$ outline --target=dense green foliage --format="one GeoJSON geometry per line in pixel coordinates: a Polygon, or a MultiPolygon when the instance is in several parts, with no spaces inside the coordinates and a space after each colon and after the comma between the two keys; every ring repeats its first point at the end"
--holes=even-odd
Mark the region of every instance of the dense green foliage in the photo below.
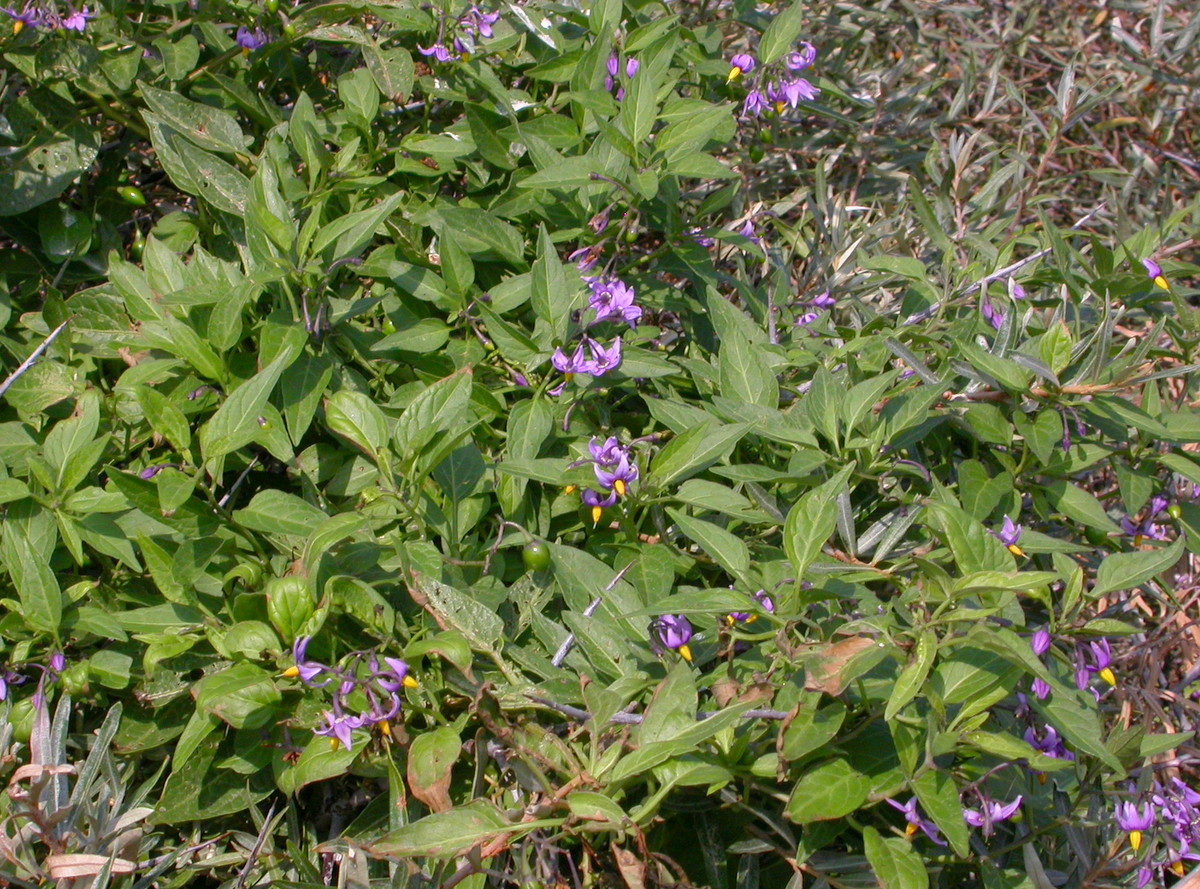
{"type": "Polygon", "coordinates": [[[1199,317],[1188,298],[1196,229],[1196,29],[1180,13],[1065,15],[1046,6],[622,2],[433,7],[412,1],[105,3],[84,10],[35,1],[9,13],[0,90],[0,340],[7,370],[0,406],[0,776],[0,876],[18,886],[73,885],[687,886],[1082,887],[1170,882],[1200,853],[1200,798],[1190,790],[1196,642],[1186,637],[1200,547],[1200,416],[1193,410],[1199,317]]]}

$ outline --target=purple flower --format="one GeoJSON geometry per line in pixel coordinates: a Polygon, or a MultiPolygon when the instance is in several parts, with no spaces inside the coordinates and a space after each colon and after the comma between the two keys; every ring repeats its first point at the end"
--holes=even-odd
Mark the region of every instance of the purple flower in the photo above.
{"type": "Polygon", "coordinates": [[[759,117],[763,109],[767,107],[767,101],[763,95],[757,90],[750,90],[747,94],[744,100],[742,112],[743,116],[759,117]]]}
{"type": "Polygon", "coordinates": [[[619,496],[626,496],[629,484],[638,479],[638,469],[636,463],[631,464],[626,457],[622,456],[615,468],[610,471],[604,468],[598,463],[593,466],[595,477],[602,488],[613,491],[619,496]]]}
{"type": "Polygon", "coordinates": [[[594,525],[598,523],[604,508],[613,506],[617,501],[618,496],[615,489],[608,492],[607,496],[603,496],[599,493],[591,489],[582,489],[581,494],[581,499],[584,504],[590,507],[594,525]]]}
{"type": "Polygon", "coordinates": [[[86,5],[79,11],[73,11],[62,21],[62,27],[67,30],[83,33],[85,29],[87,21],[95,17],[95,13],[90,13],[86,5]]]}
{"type": "Polygon", "coordinates": [[[911,837],[919,830],[935,843],[942,846],[948,845],[940,836],[937,826],[932,822],[920,816],[917,808],[918,802],[916,797],[912,797],[906,804],[901,804],[889,798],[884,800],[892,807],[903,814],[907,823],[906,835],[911,837]]]}
{"type": "Polygon", "coordinates": [[[627,78],[632,79],[636,74],[640,66],[640,64],[638,60],[631,58],[626,60],[625,73],[627,78]]]}
{"type": "Polygon", "coordinates": [[[1012,299],[1017,301],[1026,299],[1026,293],[1021,285],[1011,278],[1009,280],[1009,294],[1012,299]]]}
{"type": "Polygon", "coordinates": [[[1031,649],[1035,655],[1039,657],[1043,656],[1049,649],[1051,644],[1051,636],[1048,628],[1043,627],[1035,631],[1031,640],[1031,649]]]}
{"type": "Polygon", "coordinates": [[[485,38],[491,38],[493,34],[492,26],[499,18],[499,13],[482,13],[478,7],[473,4],[459,20],[459,26],[468,34],[478,33],[485,38]]]}
{"type": "Polygon", "coordinates": [[[812,44],[807,42],[801,42],[801,51],[788,53],[784,60],[787,68],[792,71],[800,71],[809,67],[815,62],[816,56],[816,51],[812,44]]]}
{"type": "Polygon", "coordinates": [[[628,449],[622,445],[615,436],[610,436],[597,446],[595,436],[590,440],[588,446],[591,458],[596,463],[607,466],[615,466],[623,459],[628,460],[628,449]]]}
{"type": "Polygon", "coordinates": [[[1032,726],[1026,729],[1023,739],[1032,747],[1047,757],[1069,761],[1074,761],[1074,755],[1066,749],[1064,742],[1052,726],[1046,724],[1043,735],[1039,735],[1032,726]]]}
{"type": "Polygon", "coordinates": [[[453,58],[453,54],[440,42],[426,48],[419,45],[417,47],[419,53],[427,57],[432,56],[436,61],[444,63],[449,61],[453,58]]]}
{"type": "Polygon", "coordinates": [[[1004,804],[993,800],[986,801],[980,810],[963,808],[963,817],[967,824],[982,829],[985,837],[989,837],[994,833],[994,824],[1010,819],[1021,804],[1022,796],[1018,795],[1011,803],[1004,804]]]}
{"type": "Polygon", "coordinates": [[[985,295],[981,302],[980,309],[980,313],[986,322],[995,329],[999,331],[1004,319],[1004,313],[998,309],[994,307],[989,298],[985,295]]]}
{"type": "Polygon", "coordinates": [[[1139,523],[1135,523],[1128,516],[1122,519],[1120,525],[1123,532],[1128,536],[1132,537],[1134,547],[1140,546],[1146,540],[1153,540],[1160,541],[1166,539],[1166,529],[1153,521],[1155,515],[1152,511],[1139,523]]]}
{"type": "Polygon", "coordinates": [[[330,684],[336,675],[336,671],[325,665],[315,662],[309,662],[306,657],[306,649],[312,637],[301,636],[296,638],[293,644],[293,650],[294,666],[284,671],[283,677],[298,677],[303,684],[311,688],[321,688],[330,684]],[[326,672],[331,673],[330,677],[321,682],[315,682],[316,678],[326,672]]]}
{"type": "Polygon", "coordinates": [[[44,23],[43,14],[33,3],[27,3],[19,13],[13,8],[6,8],[2,11],[13,20],[12,29],[13,36],[18,35],[26,27],[35,28],[44,23]]]}
{"type": "Polygon", "coordinates": [[[991,533],[1013,554],[1019,556],[1025,555],[1017,544],[1022,532],[1022,527],[1014,523],[1009,516],[1005,514],[1001,528],[998,532],[994,531],[991,533]]]}
{"type": "Polygon", "coordinates": [[[1161,267],[1152,259],[1143,259],[1141,262],[1153,284],[1164,290],[1170,290],[1169,283],[1163,275],[1161,267]]]}
{"type": "Polygon", "coordinates": [[[388,657],[382,658],[386,667],[381,669],[372,656],[372,680],[385,692],[392,694],[396,693],[402,688],[418,688],[418,682],[408,674],[408,667],[405,661],[396,658],[388,657]]]}
{"type": "Polygon", "coordinates": [[[817,309],[829,309],[836,305],[836,299],[830,296],[829,291],[825,291],[819,294],[810,301],[810,305],[817,309]]]}
{"type": "Polygon", "coordinates": [[[138,474],[139,478],[146,480],[152,479],[164,469],[171,468],[174,464],[166,463],[161,464],[156,464],[143,468],[138,474]]]}
{"type": "Polygon", "coordinates": [[[798,78],[777,84],[773,82],[768,87],[767,95],[770,101],[776,106],[776,110],[781,112],[784,106],[796,109],[800,101],[812,101],[820,91],[803,78],[798,78]]]}
{"type": "MultiPolygon", "coordinates": [[[[765,591],[760,589],[751,595],[761,608],[768,613],[774,613],[775,607],[773,600],[765,591]]],[[[726,615],[726,620],[731,626],[735,623],[750,623],[757,619],[757,615],[750,612],[734,612],[726,615]]]]}
{"type": "Polygon", "coordinates": [[[714,246],[716,242],[714,238],[702,235],[703,229],[695,225],[688,230],[688,235],[700,246],[706,248],[710,248],[714,246]]]}
{"type": "Polygon", "coordinates": [[[681,615],[664,614],[654,619],[649,628],[651,646],[658,654],[667,649],[677,651],[688,663],[692,662],[692,655],[688,644],[693,636],[693,629],[687,618],[681,615]]]}
{"type": "Polygon", "coordinates": [[[594,340],[587,338],[586,342],[592,357],[581,371],[596,378],[620,366],[622,358],[622,339],[618,337],[606,349],[594,340]]]}
{"type": "Polygon", "coordinates": [[[48,660],[48,670],[50,674],[56,678],[57,674],[61,674],[64,670],[66,666],[66,661],[64,653],[60,651],[54,651],[50,656],[48,660]]]}
{"type": "Polygon", "coordinates": [[[600,279],[591,283],[591,293],[587,308],[595,312],[594,323],[611,318],[619,318],[633,328],[644,313],[642,309],[634,304],[635,291],[617,279],[600,279]]]}
{"type": "Polygon", "coordinates": [[[744,74],[750,73],[756,66],[756,62],[752,55],[741,53],[734,55],[730,60],[730,70],[726,81],[731,81],[744,74]]]}
{"type": "Polygon", "coordinates": [[[335,749],[339,743],[347,750],[352,749],[352,730],[364,727],[367,721],[361,716],[352,716],[344,713],[335,698],[333,709],[324,714],[325,723],[320,727],[314,730],[315,735],[331,738],[331,747],[335,749]]]}
{"type": "Polygon", "coordinates": [[[607,228],[609,221],[609,216],[610,208],[606,208],[599,212],[592,217],[587,224],[594,234],[599,235],[607,228]]]}
{"type": "Polygon", "coordinates": [[[568,255],[568,261],[576,262],[576,268],[581,271],[585,271],[589,270],[596,265],[601,254],[601,250],[598,244],[593,246],[580,248],[568,255]]]}
{"type": "Polygon", "coordinates": [[[1040,702],[1049,696],[1051,689],[1048,683],[1039,677],[1034,679],[1031,685],[1031,690],[1040,702]]]}
{"type": "Polygon", "coordinates": [[[256,27],[253,32],[243,26],[238,28],[235,37],[235,43],[247,52],[253,51],[265,45],[268,41],[267,37],[261,27],[256,27]]]}
{"type": "MultiPolygon", "coordinates": [[[[1116,678],[1111,667],[1112,659],[1108,639],[1102,638],[1097,641],[1092,641],[1086,649],[1082,644],[1077,645],[1075,663],[1075,682],[1078,689],[1083,690],[1089,687],[1091,675],[1095,674],[1111,686],[1115,686],[1116,678]]],[[[1093,689],[1093,693],[1099,700],[1099,693],[1093,689]]]]}
{"type": "Polygon", "coordinates": [[[1145,803],[1140,812],[1132,801],[1124,801],[1117,804],[1115,810],[1115,819],[1119,828],[1129,833],[1130,846],[1135,853],[1139,850],[1142,839],[1142,832],[1151,829],[1155,822],[1155,807],[1150,803],[1145,803]]]}
{"type": "Polygon", "coordinates": [[[816,312],[806,312],[797,317],[795,321],[795,326],[801,327],[805,327],[816,321],[821,316],[816,312]]]}
{"type": "Polygon", "coordinates": [[[555,350],[551,358],[551,365],[560,372],[565,374],[582,373],[585,364],[586,356],[584,343],[580,343],[572,355],[568,356],[560,347],[555,350]]]}

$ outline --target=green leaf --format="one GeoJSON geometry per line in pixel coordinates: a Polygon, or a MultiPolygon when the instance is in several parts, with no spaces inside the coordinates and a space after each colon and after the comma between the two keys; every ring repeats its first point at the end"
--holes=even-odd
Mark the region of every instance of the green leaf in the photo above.
{"type": "Polygon", "coordinates": [[[524,266],[524,240],[517,229],[483,210],[463,207],[451,207],[438,210],[445,229],[452,231],[466,251],[474,256],[484,256],[495,255],[515,266],[524,266]]]}
{"type": "Polygon", "coordinates": [[[57,576],[49,565],[57,542],[55,523],[50,514],[32,500],[20,500],[7,509],[2,530],[2,546],[5,566],[21,603],[21,617],[33,630],[56,635],[62,619],[63,599],[57,576]]]}
{"type": "Polygon", "coordinates": [[[964,857],[970,854],[969,831],[963,819],[960,793],[952,775],[937,769],[928,769],[910,782],[922,810],[937,826],[957,854],[964,857]]]}
{"type": "Polygon", "coordinates": [[[747,434],[749,426],[745,424],[722,425],[714,429],[710,423],[693,427],[669,441],[653,460],[647,480],[647,487],[666,488],[698,473],[727,457],[739,440],[747,434]]]}
{"type": "Polygon", "coordinates": [[[301,344],[296,342],[293,347],[285,349],[269,364],[253,377],[233,391],[200,431],[200,447],[205,460],[209,461],[230,453],[255,440],[260,432],[258,419],[262,414],[271,393],[284,371],[296,358],[301,344]]]}
{"type": "Polygon", "coordinates": [[[1184,553],[1185,541],[1182,535],[1166,547],[1106,555],[1100,564],[1094,585],[1090,592],[1091,597],[1097,597],[1113,591],[1131,589],[1169,569],[1177,563],[1184,553]]]}
{"type": "Polygon", "coordinates": [[[1041,485],[1051,506],[1060,511],[1069,518],[1105,533],[1119,534],[1121,530],[1118,525],[1109,518],[1103,506],[1095,496],[1072,483],[1061,479],[1043,481],[1041,485]]]}
{"type": "Polygon", "coordinates": [[[781,754],[784,759],[791,761],[798,760],[823,747],[837,735],[847,715],[846,704],[836,700],[823,707],[819,707],[823,696],[820,692],[809,692],[803,696],[795,717],[787,723],[782,733],[781,754]]]}
{"type": "Polygon", "coordinates": [[[759,41],[758,60],[761,65],[769,65],[789,51],[799,36],[803,28],[803,18],[804,4],[798,0],[792,0],[787,7],[778,13],[764,31],[759,41]]]}
{"type": "Polygon", "coordinates": [[[719,365],[721,394],[728,398],[775,409],[779,402],[779,386],[774,373],[765,360],[761,349],[751,344],[749,340],[734,333],[722,339],[719,355],[719,365]]]}
{"type": "Polygon", "coordinates": [[[384,49],[374,42],[362,45],[363,59],[379,90],[385,98],[397,105],[402,105],[411,93],[414,80],[414,65],[410,53],[402,47],[384,49]]]}
{"type": "Polygon", "coordinates": [[[597,160],[589,156],[569,157],[554,165],[531,175],[520,182],[520,187],[530,189],[575,188],[595,184],[596,180],[591,177],[593,173],[601,172],[601,167],[597,160]]]}
{"type": "Polygon", "coordinates": [[[256,729],[267,725],[275,715],[275,707],[282,699],[270,673],[251,664],[241,663],[205,677],[195,684],[193,691],[197,708],[213,715],[236,729],[256,729]]]}
{"type": "Polygon", "coordinates": [[[652,66],[643,65],[627,87],[625,96],[620,105],[620,117],[625,130],[634,145],[639,146],[649,138],[657,118],[658,106],[657,101],[658,79],[652,66]]]}
{"type": "Polygon", "coordinates": [[[429,606],[442,620],[445,626],[457,630],[478,650],[493,651],[504,636],[504,623],[496,612],[454,588],[426,576],[417,576],[412,579],[412,586],[429,601],[429,606]]]}
{"type": "Polygon", "coordinates": [[[150,109],[166,124],[200,148],[225,153],[239,153],[245,151],[249,141],[232,115],[214,106],[192,101],[177,93],[161,90],[139,81],[138,88],[150,109]]]}
{"type": "Polygon", "coordinates": [[[531,271],[531,305],[538,318],[546,323],[553,332],[554,338],[560,341],[566,339],[573,309],[579,304],[577,279],[569,285],[567,276],[546,227],[543,223],[539,229],[538,254],[531,271]]]}
{"type": "Polygon", "coordinates": [[[361,745],[356,749],[347,749],[339,743],[331,744],[330,739],[324,736],[312,736],[294,765],[279,775],[278,780],[279,787],[283,792],[291,794],[310,784],[347,774],[353,762],[361,752],[361,745]]]}
{"type": "Polygon", "coordinates": [[[931,630],[925,630],[919,636],[911,658],[899,675],[893,688],[884,712],[884,721],[891,721],[922,689],[931,669],[938,650],[937,635],[931,630]]]}
{"type": "Polygon", "coordinates": [[[320,229],[309,247],[309,255],[320,258],[323,264],[330,264],[337,261],[358,256],[374,238],[376,232],[397,209],[405,197],[404,192],[397,192],[371,207],[342,216],[320,229]]]}
{"type": "Polygon", "coordinates": [[[821,485],[805,493],[790,509],[784,525],[784,549],[791,563],[798,585],[809,566],[833,533],[837,520],[837,497],[856,466],[852,463],[821,485]]]}
{"type": "Polygon", "coordinates": [[[875,828],[868,826],[863,829],[864,851],[878,882],[880,889],[929,889],[929,877],[925,865],[906,839],[895,837],[883,838],[875,828]]]}
{"type": "Polygon", "coordinates": [[[981,571],[1014,572],[1016,565],[1013,556],[983,525],[952,504],[930,500],[928,516],[935,519],[961,573],[969,574],[981,571]]]}
{"type": "Polygon", "coordinates": [[[718,525],[691,517],[682,511],[674,508],[668,508],[667,512],[685,535],[697,544],[733,576],[740,580],[744,579],[749,569],[750,561],[749,548],[741,539],[718,525]]]}
{"type": "Polygon", "coordinates": [[[330,430],[348,441],[369,457],[375,459],[388,440],[388,430],[387,419],[375,402],[364,393],[352,390],[340,390],[328,398],[325,407],[325,421],[330,430]]]}
{"type": "Polygon", "coordinates": [[[21,147],[5,158],[5,163],[0,168],[0,218],[19,214],[53,199],[65,191],[97,158],[99,144],[96,131],[79,124],[72,124],[63,128],[46,129],[30,144],[21,147]]]}
{"type": "Polygon", "coordinates": [[[472,383],[471,370],[467,367],[429,386],[413,399],[396,423],[394,430],[394,450],[401,455],[413,455],[439,435],[459,425],[468,408],[472,383]]]}
{"type": "Polygon", "coordinates": [[[833,759],[806,772],[793,788],[786,805],[785,814],[792,821],[800,824],[837,819],[856,811],[865,802],[870,791],[870,780],[843,759],[833,759]]]}
{"type": "Polygon", "coordinates": [[[510,823],[495,805],[485,800],[476,800],[466,805],[445,812],[432,814],[388,833],[363,847],[372,856],[399,858],[422,857],[457,858],[478,844],[507,834],[522,833],[544,827],[553,827],[561,824],[561,819],[510,823]]]}
{"type": "Polygon", "coordinates": [[[267,533],[306,538],[327,521],[327,516],[318,508],[293,494],[273,489],[267,489],[257,493],[245,508],[234,511],[233,516],[237,522],[248,529],[267,533]]]}

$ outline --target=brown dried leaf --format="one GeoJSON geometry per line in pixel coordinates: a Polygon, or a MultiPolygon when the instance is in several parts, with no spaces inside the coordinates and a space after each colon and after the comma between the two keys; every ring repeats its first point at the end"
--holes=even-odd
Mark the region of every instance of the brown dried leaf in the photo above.
{"type": "Polygon", "coordinates": [[[610,847],[618,870],[626,886],[630,889],[645,889],[645,865],[636,854],[628,850],[621,848],[614,842],[610,847]]]}
{"type": "MultiPolygon", "coordinates": [[[[57,879],[69,879],[96,876],[110,860],[109,856],[77,853],[78,854],[56,854],[48,856],[44,862],[52,878],[57,879]]],[[[130,874],[136,869],[136,862],[114,857],[111,868],[111,874],[130,874]]]]}
{"type": "Polygon", "coordinates": [[[820,691],[835,697],[843,691],[845,684],[842,675],[847,665],[856,657],[877,644],[874,638],[860,635],[830,644],[818,650],[814,657],[808,662],[805,680],[805,689],[813,691],[820,691]]]}

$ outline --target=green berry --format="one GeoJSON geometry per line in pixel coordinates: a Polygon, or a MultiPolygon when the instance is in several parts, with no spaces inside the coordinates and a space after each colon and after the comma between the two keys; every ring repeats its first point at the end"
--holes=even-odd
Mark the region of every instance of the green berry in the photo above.
{"type": "Polygon", "coordinates": [[[133,186],[119,186],[116,190],[119,197],[126,203],[133,206],[142,207],[146,206],[146,199],[141,190],[133,186]]]}
{"type": "Polygon", "coordinates": [[[1171,504],[1166,510],[1168,514],[1173,520],[1178,521],[1181,519],[1182,515],[1181,507],[1177,504],[1171,504]]]}
{"type": "Polygon", "coordinates": [[[74,698],[89,692],[89,668],[87,662],[78,662],[66,668],[60,677],[64,691],[74,698]]]}
{"type": "Polygon", "coordinates": [[[522,552],[522,560],[526,569],[530,571],[542,571],[548,568],[551,562],[551,551],[545,542],[535,540],[526,545],[522,552]]]}

